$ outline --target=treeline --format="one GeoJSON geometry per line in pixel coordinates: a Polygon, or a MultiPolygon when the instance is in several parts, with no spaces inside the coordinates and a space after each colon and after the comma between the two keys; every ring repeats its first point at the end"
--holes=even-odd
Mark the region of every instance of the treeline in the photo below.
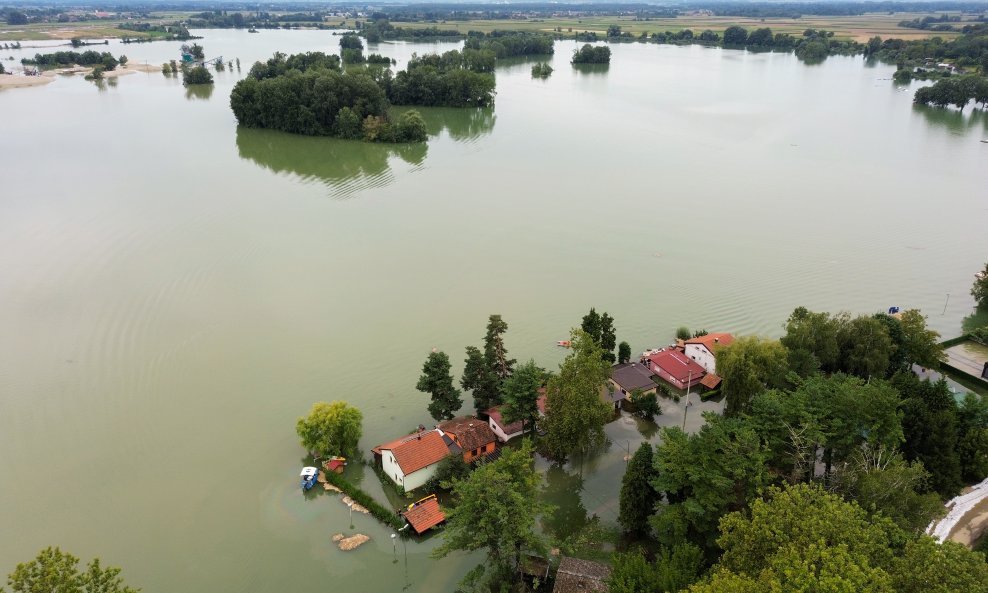
{"type": "Polygon", "coordinates": [[[959,77],[951,77],[942,79],[930,86],[918,89],[914,96],[914,103],[924,105],[931,105],[939,107],[955,106],[963,110],[969,101],[973,100],[977,103],[981,103],[983,107],[988,106],[988,77],[973,75],[959,77]]]}
{"type": "Polygon", "coordinates": [[[491,51],[499,58],[527,55],[550,55],[554,53],[554,39],[547,35],[536,33],[501,31],[493,31],[489,33],[470,31],[465,42],[465,48],[491,51]]]}
{"type": "Polygon", "coordinates": [[[322,24],[328,13],[318,11],[314,12],[305,12],[276,15],[265,12],[254,12],[246,13],[235,11],[215,10],[193,14],[186,21],[188,26],[194,28],[279,28],[282,23],[293,23],[322,24]]]}
{"type": "Polygon", "coordinates": [[[957,67],[979,67],[983,74],[988,74],[988,23],[974,24],[962,27],[962,35],[954,39],[946,41],[939,37],[929,39],[909,40],[872,38],[878,46],[873,55],[885,61],[902,65],[918,65],[927,60],[939,62],[949,60],[957,67]]]}
{"type": "Polygon", "coordinates": [[[923,30],[942,31],[953,31],[954,27],[948,23],[961,21],[961,15],[950,15],[944,14],[939,17],[928,16],[907,21],[900,21],[898,24],[899,27],[923,30]]]}
{"type": "Polygon", "coordinates": [[[388,97],[396,105],[465,107],[484,107],[493,104],[495,92],[495,79],[493,73],[493,55],[490,51],[468,49],[463,52],[454,50],[441,54],[430,54],[422,56],[414,56],[409,60],[406,70],[397,73],[393,79],[385,82],[388,97]]]}
{"type": "Polygon", "coordinates": [[[118,59],[108,52],[98,52],[90,50],[84,52],[60,51],[48,54],[36,54],[33,59],[25,58],[21,60],[23,64],[28,64],[46,67],[55,67],[76,65],[83,66],[90,66],[101,65],[104,70],[111,71],[118,67],[118,59]]]}
{"type": "MultiPolygon", "coordinates": [[[[266,62],[256,62],[245,79],[237,83],[231,95],[231,106],[239,123],[248,127],[266,128],[307,135],[327,135],[350,139],[386,142],[423,142],[427,136],[424,121],[416,111],[407,111],[393,121],[389,114],[390,105],[469,107],[487,106],[493,102],[495,82],[493,74],[486,71],[494,64],[480,58],[478,49],[412,57],[406,69],[393,75],[388,68],[350,68],[341,73],[341,58],[317,52],[288,56],[278,53],[266,62]]],[[[379,66],[390,65],[388,58],[373,55],[368,59],[379,66]]],[[[341,41],[345,51],[359,52],[351,40],[341,41]]]]}
{"type": "Polygon", "coordinates": [[[239,124],[249,127],[274,129],[296,134],[336,136],[342,138],[386,142],[405,142],[422,141],[426,139],[425,123],[417,112],[407,112],[394,122],[389,115],[389,104],[383,88],[364,70],[339,71],[339,58],[316,52],[287,57],[279,53],[265,63],[256,63],[246,78],[236,84],[231,94],[231,107],[239,124]]]}
{"type": "Polygon", "coordinates": [[[378,13],[374,13],[379,17],[366,22],[356,21],[356,30],[371,43],[377,43],[383,40],[408,40],[445,39],[455,40],[464,37],[459,31],[448,29],[440,29],[436,27],[418,28],[411,28],[397,27],[391,24],[388,19],[378,13]]]}

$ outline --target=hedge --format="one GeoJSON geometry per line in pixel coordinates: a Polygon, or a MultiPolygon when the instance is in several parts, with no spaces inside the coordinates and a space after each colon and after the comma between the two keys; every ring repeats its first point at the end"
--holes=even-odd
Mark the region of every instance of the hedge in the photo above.
{"type": "Polygon", "coordinates": [[[339,488],[347,495],[351,497],[354,501],[368,509],[377,519],[397,530],[402,529],[405,525],[403,518],[398,515],[393,511],[380,504],[368,494],[348,481],[340,475],[335,472],[323,472],[327,482],[339,488]]]}

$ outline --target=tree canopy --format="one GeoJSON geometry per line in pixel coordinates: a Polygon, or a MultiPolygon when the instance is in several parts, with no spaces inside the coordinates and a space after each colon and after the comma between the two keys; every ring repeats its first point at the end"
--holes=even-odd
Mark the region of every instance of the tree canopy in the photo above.
{"type": "Polygon", "coordinates": [[[504,403],[502,410],[504,421],[508,423],[523,421],[523,429],[530,429],[534,427],[540,415],[538,404],[541,389],[547,376],[547,372],[536,364],[532,359],[520,366],[503,382],[502,389],[504,403]]]}
{"type": "Polygon", "coordinates": [[[431,394],[431,401],[428,407],[429,413],[437,422],[452,419],[463,404],[459,391],[454,387],[451,372],[451,366],[448,356],[440,351],[433,351],[428,356],[415,389],[431,394]]]}
{"type": "Polygon", "coordinates": [[[509,579],[516,575],[522,553],[534,552],[541,554],[545,548],[543,539],[534,532],[536,518],[549,510],[548,506],[540,502],[539,489],[541,478],[533,468],[530,446],[526,440],[518,450],[504,449],[499,460],[481,465],[464,479],[455,479],[452,483],[453,507],[446,511],[447,525],[443,533],[443,543],[432,552],[432,558],[442,558],[454,551],[486,550],[487,562],[474,569],[465,580],[474,584],[478,584],[507,575],[509,579]]]}
{"type": "Polygon", "coordinates": [[[71,554],[63,552],[57,547],[48,547],[40,552],[36,558],[28,562],[18,564],[14,571],[8,575],[7,584],[13,593],[138,593],[141,589],[135,589],[126,585],[120,575],[121,569],[112,567],[102,567],[99,559],[95,558],[88,564],[84,572],[80,572],[78,567],[79,559],[71,554]]]}
{"type": "Polygon", "coordinates": [[[730,344],[719,348],[717,355],[717,369],[723,380],[721,390],[726,400],[725,416],[735,416],[747,411],[754,396],[767,388],[780,382],[787,372],[787,352],[779,342],[752,336],[739,338],[730,344]]]}
{"type": "Polygon", "coordinates": [[[351,456],[356,452],[362,432],[362,414],[360,410],[342,401],[335,401],[331,403],[321,402],[314,403],[307,417],[297,419],[296,430],[303,446],[317,457],[325,457],[335,455],[351,456]]]}
{"type": "Polygon", "coordinates": [[[984,268],[976,277],[971,289],[971,294],[974,298],[978,307],[988,307],[988,262],[986,262],[984,268]]]}
{"type": "Polygon", "coordinates": [[[637,534],[646,534],[649,530],[649,517],[654,513],[655,505],[660,498],[659,493],[651,486],[656,474],[651,445],[647,442],[643,442],[629,461],[622,480],[619,502],[619,516],[618,521],[626,532],[637,534]]]}
{"type": "Polygon", "coordinates": [[[605,440],[603,428],[612,416],[611,407],[601,399],[600,393],[610,375],[610,367],[603,358],[601,349],[593,339],[582,330],[574,329],[571,334],[571,350],[560,366],[559,373],[550,378],[547,385],[546,416],[542,425],[547,434],[539,442],[541,452],[551,459],[562,463],[572,451],[589,451],[603,444],[605,440]]]}

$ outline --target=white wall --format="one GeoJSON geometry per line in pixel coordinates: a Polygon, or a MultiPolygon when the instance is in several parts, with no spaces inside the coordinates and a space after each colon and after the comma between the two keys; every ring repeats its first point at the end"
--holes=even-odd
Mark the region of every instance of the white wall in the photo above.
{"type": "Polygon", "coordinates": [[[420,469],[406,476],[401,469],[390,450],[382,450],[382,467],[386,475],[406,491],[413,490],[422,486],[434,476],[438,467],[438,462],[420,469]]]}
{"type": "Polygon", "coordinates": [[[684,352],[686,356],[694,360],[703,367],[709,373],[715,373],[716,369],[715,359],[712,353],[703,346],[698,344],[686,344],[684,352]]]}
{"type": "Polygon", "coordinates": [[[500,426],[494,421],[493,417],[489,417],[488,423],[490,427],[495,434],[501,442],[506,442],[512,438],[523,434],[523,431],[519,431],[510,434],[506,434],[500,426]]]}

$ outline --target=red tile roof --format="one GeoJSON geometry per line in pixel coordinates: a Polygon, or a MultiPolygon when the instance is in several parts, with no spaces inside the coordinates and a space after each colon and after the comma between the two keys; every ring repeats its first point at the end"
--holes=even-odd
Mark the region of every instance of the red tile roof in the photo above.
{"type": "Polygon", "coordinates": [[[718,376],[712,373],[708,373],[700,382],[701,385],[710,389],[714,389],[721,383],[722,379],[718,376]]]}
{"type": "Polygon", "coordinates": [[[471,451],[496,441],[496,436],[487,423],[474,417],[459,417],[440,424],[439,429],[451,435],[460,447],[465,451],[471,451]]]}
{"type": "Polygon", "coordinates": [[[416,532],[420,534],[426,531],[445,520],[445,516],[441,510],[436,498],[433,496],[412,505],[412,508],[406,510],[401,513],[416,532]]]}
{"type": "Polygon", "coordinates": [[[695,378],[700,377],[705,373],[705,369],[700,365],[677,350],[666,350],[652,355],[647,358],[653,364],[661,369],[673,377],[678,381],[686,381],[691,376],[695,378]]]}
{"type": "Polygon", "coordinates": [[[380,453],[385,450],[390,450],[403,473],[407,475],[438,462],[449,454],[449,450],[438,431],[430,430],[406,436],[373,448],[373,452],[380,453]]]}
{"type": "Polygon", "coordinates": [[[509,436],[515,433],[522,431],[523,427],[523,422],[520,420],[506,425],[499,407],[492,407],[485,412],[501,429],[505,434],[509,436]]]}
{"type": "Polygon", "coordinates": [[[537,406],[541,414],[544,415],[546,414],[546,408],[547,390],[544,386],[538,389],[539,397],[537,401],[537,406]]]}
{"type": "Polygon", "coordinates": [[[705,346],[704,347],[713,354],[715,346],[725,346],[731,344],[735,338],[730,333],[713,333],[685,341],[685,345],[694,344],[705,346]]]}

